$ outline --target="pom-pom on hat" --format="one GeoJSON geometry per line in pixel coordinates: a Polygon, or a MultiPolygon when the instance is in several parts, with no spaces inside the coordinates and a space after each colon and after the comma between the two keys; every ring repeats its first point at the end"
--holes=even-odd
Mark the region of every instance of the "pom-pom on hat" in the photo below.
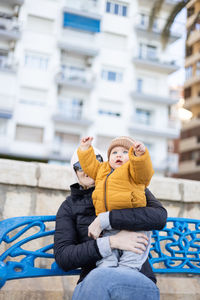
{"type": "Polygon", "coordinates": [[[113,148],[116,147],[120,146],[126,148],[128,151],[132,145],[133,147],[133,143],[135,142],[132,138],[124,136],[119,136],[121,137],[118,137],[112,140],[112,141],[108,149],[107,154],[109,160],[109,158],[110,154],[113,148]]]}

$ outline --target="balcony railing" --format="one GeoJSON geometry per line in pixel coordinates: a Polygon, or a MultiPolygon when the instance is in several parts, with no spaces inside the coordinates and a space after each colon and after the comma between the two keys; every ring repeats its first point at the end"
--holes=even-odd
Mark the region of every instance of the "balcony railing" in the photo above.
{"type": "Polygon", "coordinates": [[[74,87],[72,86],[77,87],[87,90],[88,90],[92,89],[94,85],[94,81],[95,77],[93,73],[89,70],[85,69],[77,68],[62,66],[61,70],[58,75],[57,78],[57,83],[61,85],[64,85],[74,87]]]}
{"type": "Polygon", "coordinates": [[[70,99],[66,99],[64,100],[59,100],[58,103],[56,113],[53,117],[54,121],[83,126],[88,126],[91,124],[91,120],[87,119],[83,117],[83,103],[75,100],[76,101],[74,101],[70,99]]]}
{"type": "Polygon", "coordinates": [[[49,155],[51,159],[60,160],[67,161],[65,160],[70,160],[74,152],[75,146],[73,143],[72,145],[66,142],[62,141],[55,141],[51,146],[49,150],[49,155]]]}
{"type": "Polygon", "coordinates": [[[165,97],[149,93],[145,93],[141,91],[133,91],[131,94],[132,98],[145,101],[147,102],[162,103],[170,105],[175,104],[179,101],[179,99],[175,99],[171,97],[165,97]]]}
{"type": "Polygon", "coordinates": [[[83,13],[95,14],[99,14],[99,7],[100,1],[98,0],[74,0],[65,0],[64,2],[64,6],[68,8],[74,9],[79,11],[83,13]]]}
{"type": "MultiPolygon", "coordinates": [[[[139,34],[149,38],[153,37],[151,38],[155,39],[160,40],[161,34],[166,20],[161,18],[157,18],[155,21],[151,30],[148,30],[149,26],[149,17],[148,15],[144,15],[138,14],[135,19],[134,27],[138,33],[139,34]]],[[[177,23],[172,27],[170,34],[169,43],[173,42],[180,38],[181,38],[184,28],[182,27],[184,26],[177,23]]]]}
{"type": "Polygon", "coordinates": [[[9,58],[10,57],[2,56],[0,54],[0,70],[10,71],[12,72],[16,72],[17,68],[17,64],[14,60],[9,58]]]}
{"type": "Polygon", "coordinates": [[[172,127],[169,125],[165,127],[161,127],[155,126],[152,124],[140,124],[131,122],[131,125],[129,126],[129,130],[139,134],[150,136],[162,137],[165,138],[174,139],[178,138],[180,133],[180,129],[174,125],[174,127],[172,127]]]}
{"type": "Polygon", "coordinates": [[[16,5],[21,5],[19,6],[23,5],[25,0],[3,0],[4,2],[16,5]]]}
{"type": "Polygon", "coordinates": [[[0,94],[0,111],[3,111],[9,113],[9,114],[13,112],[14,107],[15,97],[13,96],[8,95],[4,94],[0,94]]]}
{"type": "Polygon", "coordinates": [[[11,40],[15,40],[19,39],[21,34],[20,35],[20,30],[21,26],[19,22],[15,19],[10,17],[11,16],[4,17],[0,16],[0,37],[4,39],[11,40]]]}
{"type": "Polygon", "coordinates": [[[179,155],[175,153],[172,153],[168,152],[166,158],[163,160],[159,160],[158,157],[156,157],[152,155],[151,156],[152,161],[153,165],[155,171],[159,171],[163,172],[167,175],[169,176],[170,174],[177,173],[178,171],[179,155]]]}
{"type": "Polygon", "coordinates": [[[162,72],[169,74],[178,70],[179,68],[179,66],[177,65],[175,60],[169,61],[162,61],[157,57],[152,57],[152,55],[149,55],[147,54],[142,56],[140,55],[139,55],[133,58],[133,63],[134,61],[135,65],[143,68],[148,68],[154,71],[156,70],[162,72]]]}

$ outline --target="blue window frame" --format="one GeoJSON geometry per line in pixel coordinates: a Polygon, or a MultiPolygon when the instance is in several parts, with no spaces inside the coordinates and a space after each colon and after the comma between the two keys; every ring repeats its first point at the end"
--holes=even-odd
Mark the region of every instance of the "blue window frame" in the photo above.
{"type": "Polygon", "coordinates": [[[122,16],[126,17],[127,15],[127,6],[123,6],[122,9],[122,16]]]}
{"type": "Polygon", "coordinates": [[[142,93],[143,85],[143,80],[139,78],[137,80],[137,91],[138,93],[142,93]]]}
{"type": "Polygon", "coordinates": [[[106,12],[109,13],[114,14],[120,16],[126,17],[127,15],[127,5],[123,5],[118,3],[115,3],[115,1],[107,1],[106,4],[106,12]]]}
{"type": "Polygon", "coordinates": [[[110,12],[111,10],[111,3],[107,1],[106,6],[106,12],[110,12]]]}
{"type": "Polygon", "coordinates": [[[107,70],[102,70],[102,71],[101,75],[102,79],[109,81],[116,82],[121,82],[123,78],[123,76],[122,72],[119,72],[107,70]]]}
{"type": "Polygon", "coordinates": [[[118,15],[119,13],[119,6],[120,5],[116,4],[114,6],[114,14],[118,15]]]}
{"type": "Polygon", "coordinates": [[[69,27],[85,31],[93,32],[95,33],[100,32],[100,20],[98,19],[87,17],[71,13],[65,12],[63,18],[63,27],[69,27]]]}

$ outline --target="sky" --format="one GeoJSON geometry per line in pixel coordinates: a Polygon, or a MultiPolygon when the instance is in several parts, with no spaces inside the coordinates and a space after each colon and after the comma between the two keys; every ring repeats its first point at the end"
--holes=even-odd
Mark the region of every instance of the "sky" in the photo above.
{"type": "MultiPolygon", "coordinates": [[[[170,51],[171,55],[178,63],[182,67],[176,72],[175,72],[169,76],[168,81],[169,85],[172,86],[179,85],[183,85],[185,78],[184,62],[185,58],[185,40],[186,34],[182,34],[182,38],[177,41],[170,46],[170,51]]],[[[180,33],[184,32],[185,28],[186,18],[186,9],[185,9],[181,11],[181,12],[177,17],[173,26],[172,30],[176,31],[180,33]]]]}

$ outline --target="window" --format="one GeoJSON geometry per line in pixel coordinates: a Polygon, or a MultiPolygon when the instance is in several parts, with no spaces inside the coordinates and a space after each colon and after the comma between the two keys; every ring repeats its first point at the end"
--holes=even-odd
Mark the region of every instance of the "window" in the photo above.
{"type": "Polygon", "coordinates": [[[127,37],[120,35],[108,33],[104,32],[103,37],[103,45],[105,48],[114,49],[114,50],[118,49],[118,51],[127,49],[126,48],[127,42],[127,37]]]}
{"type": "Polygon", "coordinates": [[[83,104],[83,100],[74,98],[75,99],[60,99],[58,103],[58,109],[60,113],[69,118],[72,119],[80,120],[82,118],[83,104]]]}
{"type": "Polygon", "coordinates": [[[16,128],[16,134],[15,139],[18,141],[30,142],[37,143],[42,143],[43,141],[43,136],[44,130],[43,128],[27,126],[25,125],[17,125],[16,128]]]}
{"type": "Polygon", "coordinates": [[[47,71],[49,60],[49,58],[45,55],[34,53],[27,53],[25,54],[24,65],[27,67],[33,69],[37,69],[43,71],[47,71]]]}
{"type": "Polygon", "coordinates": [[[69,66],[63,65],[61,67],[62,73],[62,77],[71,80],[79,80],[84,82],[88,81],[90,73],[86,71],[86,69],[82,67],[73,66],[69,66]]]}
{"type": "Polygon", "coordinates": [[[8,65],[8,52],[3,50],[0,50],[0,68],[4,68],[6,65],[7,63],[8,65]]]}
{"type": "Polygon", "coordinates": [[[142,93],[143,85],[143,79],[138,78],[137,81],[137,87],[136,88],[138,93],[142,93]]]}
{"type": "MultiPolygon", "coordinates": [[[[149,16],[144,13],[140,13],[139,16],[139,24],[142,28],[147,29],[147,28],[149,24],[149,16]]],[[[152,28],[154,31],[158,29],[158,21],[156,18],[153,22],[153,24],[152,28]]]]}
{"type": "Polygon", "coordinates": [[[149,59],[152,60],[156,60],[157,58],[157,47],[153,45],[146,44],[140,43],[139,46],[139,58],[149,59]]]}
{"type": "Polygon", "coordinates": [[[140,14],[140,24],[143,28],[144,27],[147,25],[147,16],[144,14],[140,14]]]}
{"type": "Polygon", "coordinates": [[[147,58],[148,58],[153,60],[157,58],[157,47],[151,45],[147,45],[147,58]]]}
{"type": "Polygon", "coordinates": [[[79,135],[67,133],[60,132],[56,131],[55,134],[54,138],[56,143],[63,144],[69,144],[75,146],[79,143],[80,137],[79,135]]]}
{"type": "Polygon", "coordinates": [[[193,51],[193,47],[191,46],[189,47],[188,45],[186,48],[186,57],[190,56],[191,54],[192,56],[193,51]]]}
{"type": "Polygon", "coordinates": [[[189,88],[185,88],[184,91],[184,98],[186,99],[191,97],[191,87],[187,87],[189,88]]]}
{"type": "Polygon", "coordinates": [[[120,117],[121,115],[122,107],[121,103],[116,102],[118,101],[113,101],[101,99],[99,102],[98,110],[98,114],[110,117],[120,117]]]}
{"type": "Polygon", "coordinates": [[[2,118],[0,118],[0,136],[2,136],[6,135],[7,127],[7,120],[2,118]]]}
{"type": "Polygon", "coordinates": [[[200,62],[199,60],[196,64],[196,75],[199,76],[200,74],[200,62]]]}
{"type": "Polygon", "coordinates": [[[187,11],[187,17],[189,17],[193,15],[195,10],[193,5],[192,7],[190,7],[187,11]]]}
{"type": "Polygon", "coordinates": [[[27,29],[41,34],[52,34],[53,32],[54,21],[50,19],[40,17],[32,15],[28,15],[27,22],[27,29]]]}
{"type": "Polygon", "coordinates": [[[60,132],[61,131],[56,130],[55,133],[54,138],[53,153],[59,155],[60,155],[66,159],[70,159],[73,153],[75,148],[78,146],[80,139],[80,135],[76,134],[60,132]]]}
{"type": "Polygon", "coordinates": [[[186,68],[185,71],[186,76],[186,80],[192,77],[192,66],[190,66],[186,68]]]}
{"type": "Polygon", "coordinates": [[[20,103],[26,104],[28,105],[43,106],[46,104],[47,98],[47,93],[45,90],[29,88],[30,87],[22,87],[20,90],[20,103]]]}
{"type": "Polygon", "coordinates": [[[120,117],[121,115],[121,113],[119,112],[110,111],[110,110],[99,109],[98,113],[101,115],[105,115],[109,116],[120,117]]]}
{"type": "Polygon", "coordinates": [[[151,123],[152,113],[151,111],[143,109],[137,108],[136,110],[135,119],[136,117],[136,122],[140,123],[141,124],[149,125],[151,123]]]}
{"type": "Polygon", "coordinates": [[[103,79],[107,81],[118,82],[122,82],[123,76],[122,72],[107,70],[102,70],[101,76],[102,78],[103,79]]]}
{"type": "Polygon", "coordinates": [[[106,12],[109,13],[114,14],[120,16],[126,17],[127,15],[127,5],[122,4],[114,2],[115,1],[107,1],[106,4],[106,12]]]}

